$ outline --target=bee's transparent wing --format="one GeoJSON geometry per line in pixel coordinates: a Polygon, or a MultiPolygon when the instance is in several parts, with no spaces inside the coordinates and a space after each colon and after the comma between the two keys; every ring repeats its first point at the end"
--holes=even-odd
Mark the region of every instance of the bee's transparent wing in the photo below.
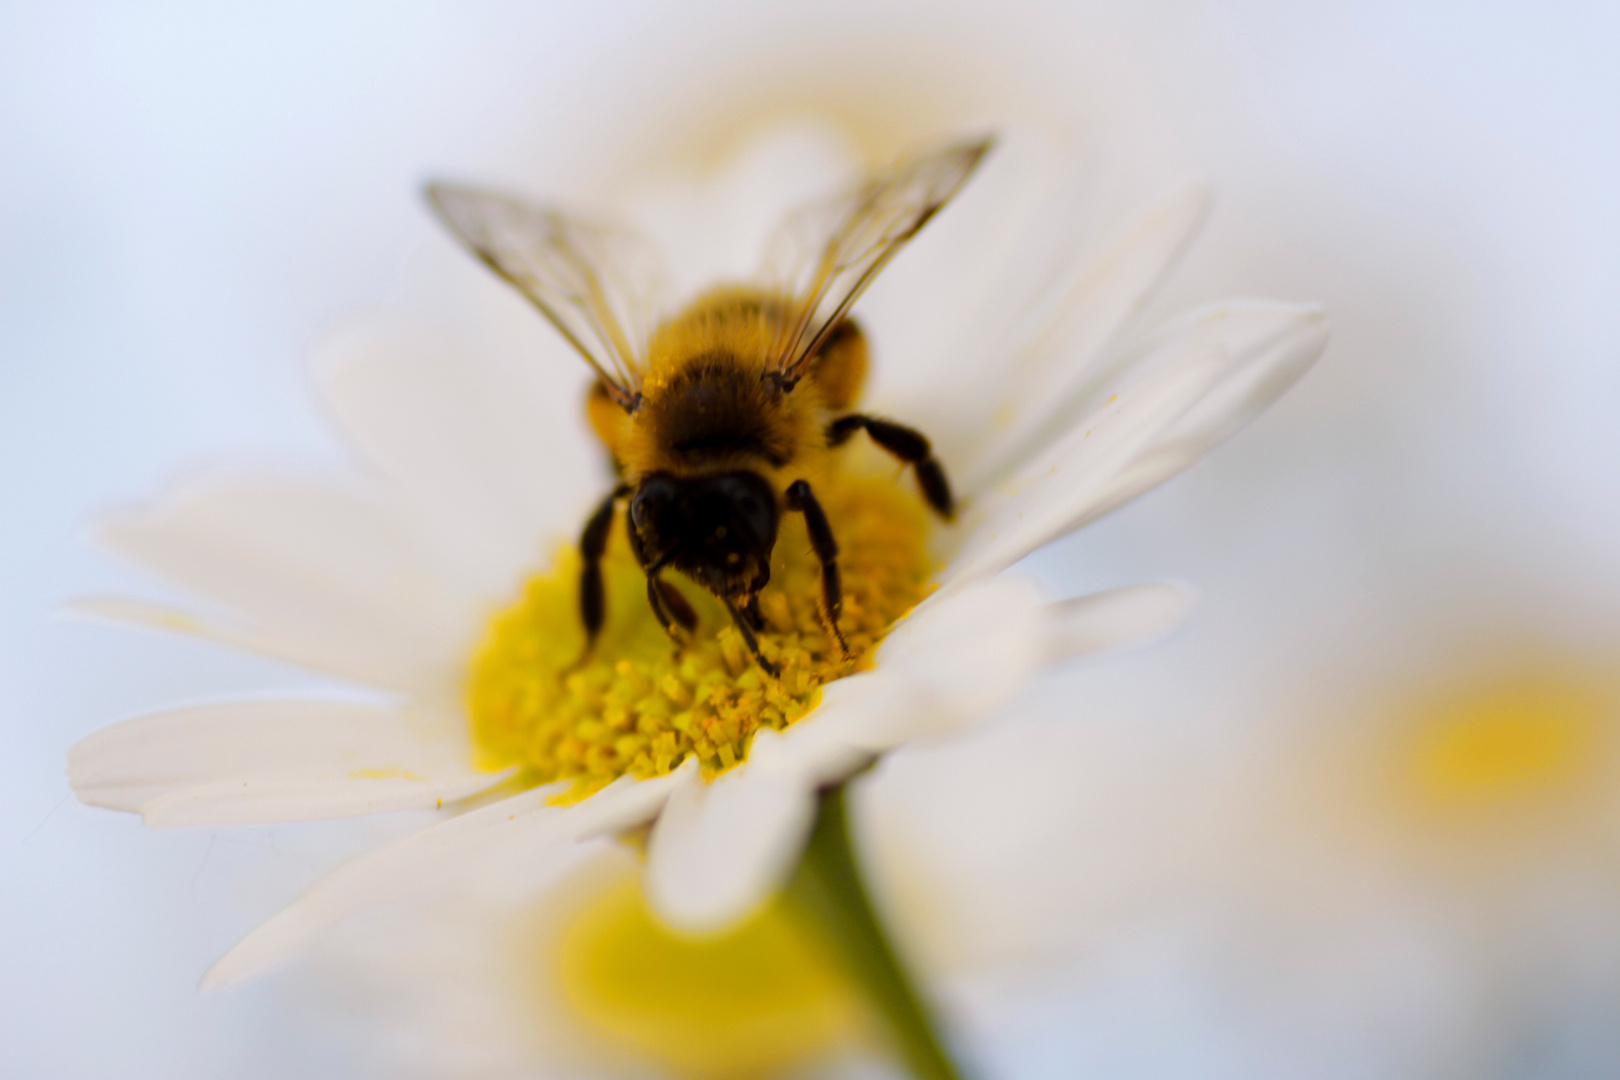
{"type": "Polygon", "coordinates": [[[774,346],[775,365],[783,383],[790,387],[803,377],[822,343],[881,269],[961,188],[994,141],[989,137],[952,144],[913,156],[839,197],[807,206],[789,216],[767,247],[766,273],[788,301],[788,316],[774,346]]]}
{"type": "Polygon", "coordinates": [[[448,228],[495,272],[522,292],[552,323],[595,370],[613,400],[627,410],[635,409],[646,370],[646,351],[665,286],[661,265],[652,246],[630,231],[576,219],[558,211],[540,208],[506,194],[436,182],[425,190],[430,203],[448,228]]]}

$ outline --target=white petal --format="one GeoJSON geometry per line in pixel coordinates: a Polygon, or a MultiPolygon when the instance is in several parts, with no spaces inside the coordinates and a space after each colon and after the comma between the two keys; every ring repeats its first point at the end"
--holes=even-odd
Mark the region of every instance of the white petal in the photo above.
{"type": "Polygon", "coordinates": [[[1205,184],[1188,184],[1159,201],[1140,217],[1116,232],[1072,270],[1059,299],[1014,347],[1019,359],[1007,380],[1013,391],[994,413],[1014,419],[973,455],[976,467],[961,480],[964,492],[978,491],[1061,430],[1061,417],[1075,415],[1086,393],[1108,374],[1101,363],[1105,349],[1180,260],[1207,218],[1212,195],[1205,184]]]}
{"type": "Polygon", "coordinates": [[[882,670],[849,676],[832,682],[823,689],[821,703],[811,715],[789,728],[783,737],[784,751],[792,755],[817,786],[836,782],[858,771],[892,743],[873,736],[893,725],[895,717],[911,715],[928,707],[928,692],[905,679],[882,670]]]}
{"type": "Polygon", "coordinates": [[[1166,583],[1145,583],[1105,591],[1045,605],[1047,656],[1052,663],[1117,647],[1146,641],[1165,633],[1184,619],[1194,603],[1195,593],[1187,587],[1166,583]]]}
{"type": "Polygon", "coordinates": [[[443,734],[447,725],[430,725],[393,708],[339,701],[260,701],[208,705],[155,714],[114,725],[81,741],[69,751],[69,779],[83,802],[138,813],[152,827],[278,823],[435,806],[493,787],[505,777],[472,769],[465,740],[443,734]]]}
{"type": "Polygon", "coordinates": [[[971,583],[947,597],[931,598],[890,634],[878,651],[879,676],[905,685],[912,698],[895,697],[890,708],[849,733],[858,745],[877,752],[913,738],[955,731],[985,716],[1020,690],[1048,658],[1046,617],[1032,584],[1018,577],[1000,577],[971,583]]]}
{"type": "Polygon", "coordinates": [[[503,599],[545,553],[544,540],[554,532],[573,533],[578,524],[564,517],[612,484],[604,468],[599,483],[586,466],[586,441],[558,437],[559,417],[577,418],[579,399],[571,388],[560,391],[556,375],[581,367],[558,342],[558,356],[506,366],[461,347],[421,334],[404,334],[383,327],[354,326],[322,345],[315,366],[320,391],[368,463],[418,512],[412,523],[478,595],[503,599]]]}
{"type": "Polygon", "coordinates": [[[1141,495],[1192,464],[1270,406],[1313,365],[1327,345],[1328,329],[1325,313],[1317,307],[1255,301],[1194,311],[1160,333],[1171,338],[1208,320],[1229,324],[1218,332],[1227,339],[1223,347],[1236,356],[1248,351],[1253,357],[1248,363],[1236,363],[1194,406],[1161,432],[1138,460],[1117,481],[1087,520],[1095,520],[1141,495]]]}
{"type": "Polygon", "coordinates": [[[1237,430],[1301,376],[1326,345],[1326,321],[1321,309],[1257,301],[1228,303],[1200,309],[1173,323],[1145,348],[1142,364],[1153,373],[1130,386],[986,496],[973,511],[979,522],[944,575],[943,593],[973,578],[998,572],[1044,544],[1101,516],[1189,465],[1214,444],[1237,430]]]}
{"type": "Polygon", "coordinates": [[[331,927],[355,912],[420,897],[451,883],[501,870],[503,864],[539,863],[582,836],[590,835],[607,821],[633,825],[654,817],[672,790],[689,780],[696,763],[690,760],[672,774],[639,783],[624,778],[574,806],[555,806],[550,801],[562,788],[552,784],[486,806],[421,831],[341,867],[316,882],[300,898],[245,937],[206,972],[200,985],[205,991],[240,984],[289,959],[331,927]]]}
{"type": "Polygon", "coordinates": [[[266,475],[207,478],[184,486],[148,509],[104,521],[99,537],[117,552],[161,576],[238,613],[249,628],[238,635],[241,642],[263,641],[269,652],[386,689],[404,692],[436,692],[454,684],[471,635],[474,606],[468,595],[447,587],[443,575],[414,541],[411,529],[387,503],[372,497],[308,479],[266,475]]]}
{"type": "Polygon", "coordinates": [[[316,642],[239,625],[233,626],[183,610],[156,603],[119,597],[86,597],[71,601],[62,609],[65,615],[108,621],[171,633],[183,634],[241,651],[254,653],[309,669],[360,681],[382,689],[405,690],[392,684],[397,679],[381,670],[357,668],[352,657],[337,657],[321,651],[316,642]]]}
{"type": "Polygon", "coordinates": [[[644,886],[649,903],[662,919],[679,930],[695,933],[717,931],[754,910],[778,888],[793,869],[815,815],[815,783],[795,759],[780,752],[781,737],[766,728],[755,735],[746,764],[707,784],[692,784],[675,792],[660,815],[649,840],[644,886]]]}

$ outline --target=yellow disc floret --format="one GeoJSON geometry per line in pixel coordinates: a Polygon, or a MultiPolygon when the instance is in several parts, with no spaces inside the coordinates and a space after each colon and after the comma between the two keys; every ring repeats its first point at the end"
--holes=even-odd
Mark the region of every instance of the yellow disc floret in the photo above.
{"type": "Polygon", "coordinates": [[[761,650],[780,672],[774,680],[757,667],[722,606],[697,585],[668,574],[699,613],[698,630],[677,648],[647,605],[645,576],[631,557],[620,520],[602,564],[608,599],[607,623],[592,653],[581,662],[584,640],[578,601],[579,557],[571,548],[560,552],[551,569],[530,579],[520,600],[494,618],[472,662],[466,697],[479,766],[497,770],[518,765],[537,783],[573,780],[572,797],[583,797],[623,775],[644,778],[665,774],[694,754],[707,778],[738,764],[757,728],[784,729],[812,711],[824,684],[870,665],[870,653],[894,622],[924,597],[932,569],[928,551],[929,519],[917,499],[891,476],[844,476],[818,486],[818,495],[839,541],[844,595],[839,625],[850,650],[846,658],[825,626],[820,611],[820,571],[798,514],[784,514],[774,554],[770,584],[758,597],[768,631],[760,635],[761,650]]]}
{"type": "Polygon", "coordinates": [[[1565,789],[1583,777],[1601,756],[1606,702],[1590,688],[1546,678],[1499,678],[1463,693],[1436,709],[1414,743],[1409,774],[1427,803],[1440,810],[1480,809],[1565,789]]]}
{"type": "Polygon", "coordinates": [[[634,879],[620,883],[565,923],[553,962],[564,1000],[583,1029],[616,1051],[648,1061],[683,1077],[724,1078],[779,1076],[852,1036],[860,1010],[858,993],[827,945],[798,911],[780,899],[724,933],[695,937],[675,934],[655,918],[634,879]]]}

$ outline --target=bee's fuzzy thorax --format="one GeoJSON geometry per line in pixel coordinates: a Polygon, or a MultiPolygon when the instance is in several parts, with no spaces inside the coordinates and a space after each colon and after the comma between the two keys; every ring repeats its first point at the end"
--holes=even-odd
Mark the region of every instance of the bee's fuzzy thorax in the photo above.
{"type": "Polygon", "coordinates": [[[780,339],[781,306],[763,291],[724,287],[705,295],[660,329],[650,344],[648,369],[638,410],[608,441],[630,480],[656,472],[690,475],[737,468],[750,468],[784,483],[804,476],[817,477],[824,471],[826,403],[814,378],[787,392],[771,379],[773,348],[780,339]]]}

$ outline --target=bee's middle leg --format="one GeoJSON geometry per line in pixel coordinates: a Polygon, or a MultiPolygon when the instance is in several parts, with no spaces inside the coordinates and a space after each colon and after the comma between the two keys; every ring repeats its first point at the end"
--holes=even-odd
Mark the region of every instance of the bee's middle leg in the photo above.
{"type": "Polygon", "coordinates": [[[873,442],[903,462],[913,466],[919,488],[928,504],[948,522],[953,516],[955,508],[954,498],[942,466],[933,456],[930,441],[917,430],[896,423],[859,414],[849,414],[833,421],[827,426],[826,437],[829,445],[835,447],[843,444],[858,431],[864,429],[873,442]]]}
{"type": "Polygon", "coordinates": [[[803,515],[812,548],[821,565],[824,615],[831,632],[845,656],[850,654],[838,623],[842,599],[841,576],[837,560],[838,547],[825,514],[806,480],[799,479],[789,486],[786,493],[786,502],[789,509],[798,511],[803,515]]]}

